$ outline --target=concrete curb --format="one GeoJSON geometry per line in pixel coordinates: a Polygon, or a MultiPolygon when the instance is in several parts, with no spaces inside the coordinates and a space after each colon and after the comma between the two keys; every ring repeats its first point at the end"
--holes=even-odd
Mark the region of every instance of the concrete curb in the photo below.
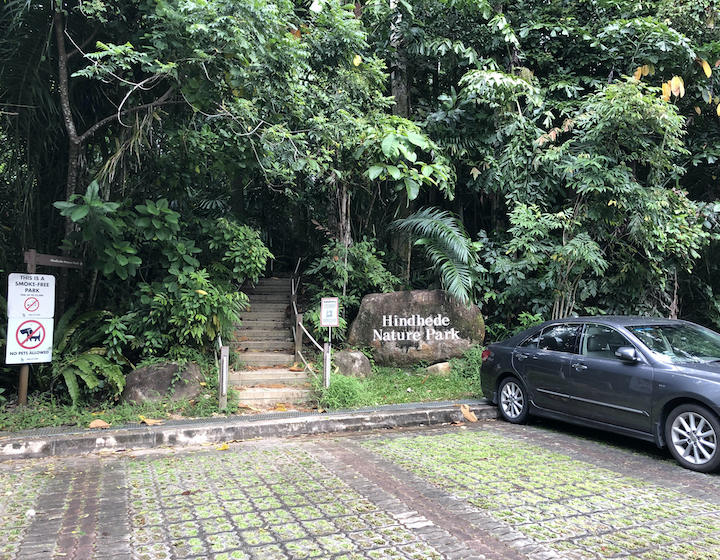
{"type": "Polygon", "coordinates": [[[203,419],[171,425],[151,426],[129,426],[115,429],[97,430],[46,435],[38,434],[18,434],[0,438],[0,461],[16,459],[79,455],[103,451],[110,452],[128,449],[143,449],[167,446],[183,446],[209,444],[238,440],[343,432],[357,432],[370,430],[444,424],[465,421],[459,404],[466,403],[479,420],[497,419],[497,409],[483,401],[464,401],[455,403],[418,403],[414,405],[396,405],[356,411],[343,411],[326,414],[310,413],[291,417],[272,418],[273,414],[265,414],[261,420],[256,417],[229,417],[222,422],[209,423],[203,419]]]}

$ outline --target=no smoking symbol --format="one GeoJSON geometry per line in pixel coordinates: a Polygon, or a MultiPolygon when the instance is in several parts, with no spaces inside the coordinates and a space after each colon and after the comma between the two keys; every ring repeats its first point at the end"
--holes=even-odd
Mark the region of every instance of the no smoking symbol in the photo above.
{"type": "Polygon", "coordinates": [[[24,302],[24,308],[29,312],[34,312],[38,310],[40,306],[40,303],[38,299],[34,297],[28,297],[24,302]]]}
{"type": "Polygon", "coordinates": [[[18,326],[16,333],[16,340],[22,348],[30,350],[39,347],[43,342],[46,335],[45,328],[40,322],[30,320],[32,321],[25,321],[18,326]]]}

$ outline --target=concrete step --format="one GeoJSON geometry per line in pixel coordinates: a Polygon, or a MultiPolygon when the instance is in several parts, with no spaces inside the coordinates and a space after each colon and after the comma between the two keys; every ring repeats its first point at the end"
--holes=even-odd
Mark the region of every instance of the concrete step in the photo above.
{"type": "MultiPolygon", "coordinates": [[[[254,319],[247,320],[243,319],[241,325],[236,325],[235,330],[243,333],[249,330],[281,330],[285,332],[289,332],[290,328],[289,322],[286,320],[252,320],[254,319]]],[[[240,336],[246,336],[244,333],[240,336]]]]}
{"type": "Polygon", "coordinates": [[[271,406],[280,403],[301,403],[308,402],[311,397],[311,393],[310,389],[294,387],[273,388],[267,387],[255,387],[249,388],[239,387],[237,389],[239,397],[239,405],[258,406],[271,406]]]}
{"type": "Polygon", "coordinates": [[[267,296],[280,298],[282,297],[289,301],[291,292],[290,286],[257,286],[253,288],[247,288],[240,290],[244,293],[251,299],[256,296],[267,296]]]}
{"type": "Polygon", "coordinates": [[[279,311],[279,310],[263,312],[257,312],[253,310],[241,312],[240,317],[241,319],[250,320],[282,320],[290,316],[284,311],[279,311]]]}
{"type": "Polygon", "coordinates": [[[279,292],[275,293],[249,293],[248,295],[251,303],[269,303],[289,305],[290,301],[289,293],[279,292]]]}
{"type": "Polygon", "coordinates": [[[259,370],[245,371],[230,371],[229,384],[246,387],[252,386],[275,385],[279,384],[283,385],[302,386],[309,384],[309,379],[306,372],[302,371],[298,372],[292,371],[286,368],[268,368],[259,370]]]}
{"type": "Polygon", "coordinates": [[[250,340],[231,341],[231,345],[235,350],[237,352],[242,352],[246,350],[255,351],[265,351],[272,352],[283,351],[289,353],[294,353],[294,344],[292,340],[287,338],[283,339],[259,339],[255,337],[248,337],[250,340]]]}
{"type": "Polygon", "coordinates": [[[244,313],[248,313],[279,314],[285,315],[289,308],[289,304],[286,302],[279,303],[261,302],[256,302],[251,299],[249,309],[244,313]]]}
{"type": "Polygon", "coordinates": [[[238,343],[249,341],[275,340],[280,341],[293,342],[292,333],[289,328],[277,329],[238,328],[235,333],[235,337],[230,341],[238,343]]]}
{"type": "Polygon", "coordinates": [[[274,352],[248,351],[246,352],[240,352],[238,355],[240,361],[249,366],[258,367],[289,366],[294,362],[294,353],[274,352]]]}
{"type": "Polygon", "coordinates": [[[260,279],[254,284],[247,285],[246,288],[248,290],[253,290],[269,288],[274,289],[287,289],[289,293],[291,286],[291,282],[289,278],[285,279],[274,278],[272,279],[260,279]]]}

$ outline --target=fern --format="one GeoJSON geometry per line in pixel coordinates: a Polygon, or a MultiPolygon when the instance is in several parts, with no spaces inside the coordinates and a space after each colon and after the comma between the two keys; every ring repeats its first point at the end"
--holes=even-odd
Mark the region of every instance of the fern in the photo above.
{"type": "Polygon", "coordinates": [[[124,389],[125,379],[121,366],[106,357],[106,348],[91,345],[101,341],[105,333],[100,327],[107,312],[86,312],[74,318],[76,307],[72,307],[60,318],[55,330],[53,354],[54,360],[50,366],[53,378],[63,378],[73,405],[76,406],[82,398],[83,390],[80,381],[89,392],[108,385],[113,397],[117,397],[124,389]]]}
{"type": "Polygon", "coordinates": [[[415,245],[422,247],[433,268],[438,275],[444,289],[452,296],[464,304],[472,302],[475,275],[474,270],[477,265],[476,248],[463,227],[450,212],[436,208],[426,208],[418,211],[409,217],[394,221],[391,227],[409,234],[415,241],[415,245]]]}

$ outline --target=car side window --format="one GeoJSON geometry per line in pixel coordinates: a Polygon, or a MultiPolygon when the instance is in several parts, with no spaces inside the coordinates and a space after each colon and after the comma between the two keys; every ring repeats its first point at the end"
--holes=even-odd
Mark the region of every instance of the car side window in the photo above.
{"type": "Polygon", "coordinates": [[[587,324],[584,329],[580,346],[582,355],[592,357],[611,359],[620,359],[615,356],[615,351],[622,346],[634,346],[624,336],[614,329],[610,327],[602,325],[587,324]]]}
{"type": "Polygon", "coordinates": [[[533,335],[524,340],[518,347],[531,348],[538,348],[538,343],[540,339],[540,330],[533,335]]]}
{"type": "Polygon", "coordinates": [[[576,341],[581,325],[563,324],[547,327],[542,333],[538,345],[540,349],[564,352],[575,353],[576,341]]]}

